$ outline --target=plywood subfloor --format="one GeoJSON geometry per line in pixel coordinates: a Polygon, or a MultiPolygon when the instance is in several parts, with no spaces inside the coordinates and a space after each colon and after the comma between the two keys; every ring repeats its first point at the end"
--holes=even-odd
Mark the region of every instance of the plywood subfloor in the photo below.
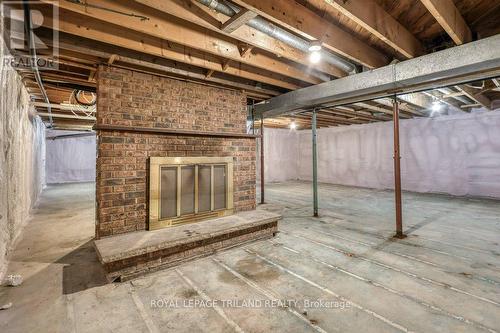
{"type": "Polygon", "coordinates": [[[93,234],[93,184],[52,186],[45,191],[41,204],[14,254],[8,273],[24,275],[25,281],[20,287],[0,288],[0,303],[13,302],[12,308],[0,312],[0,332],[48,331],[55,332],[269,332],[401,332],[496,332],[500,330],[500,205],[498,201],[465,199],[439,195],[404,193],[405,229],[409,236],[403,240],[393,240],[393,198],[391,192],[320,184],[320,218],[311,218],[311,184],[304,182],[268,184],[266,191],[267,204],[259,208],[283,213],[278,238],[253,243],[121,284],[106,284],[90,242],[93,234]]]}

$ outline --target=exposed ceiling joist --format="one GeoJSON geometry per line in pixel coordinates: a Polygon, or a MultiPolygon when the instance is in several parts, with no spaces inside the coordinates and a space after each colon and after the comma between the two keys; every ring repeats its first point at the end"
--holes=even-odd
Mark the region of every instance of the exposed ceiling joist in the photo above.
{"type": "MultiPolygon", "coordinates": [[[[354,105],[370,110],[377,112],[393,116],[393,111],[370,103],[365,102],[361,102],[359,103],[355,103],[354,105]]],[[[401,118],[410,118],[412,117],[403,113],[400,113],[401,118]]]]}
{"type": "MultiPolygon", "coordinates": [[[[139,55],[129,52],[122,54],[120,50],[120,55],[116,54],[116,61],[127,65],[130,67],[137,69],[137,67],[152,70],[158,75],[178,75],[183,77],[212,82],[218,84],[246,91],[251,95],[255,94],[273,96],[280,94],[280,92],[251,85],[212,76],[207,77],[206,74],[197,73],[193,71],[188,71],[175,67],[176,64],[167,60],[144,54],[139,55]]],[[[81,53],[86,53],[96,57],[106,59],[110,57],[111,51],[115,52],[118,50],[101,50],[101,44],[89,44],[83,39],[79,37],[75,37],[68,41],[63,39],[59,42],[60,52],[63,54],[69,51],[81,53]]]]}
{"type": "Polygon", "coordinates": [[[459,45],[472,41],[472,33],[464,19],[452,0],[420,0],[424,6],[425,6],[456,44],[459,45]]]}
{"type": "MultiPolygon", "coordinates": [[[[49,104],[41,102],[32,102],[33,106],[41,108],[46,108],[50,106],[53,109],[61,110],[66,111],[74,111],[75,107],[65,104],[61,104],[51,103],[49,104]]],[[[94,113],[97,111],[89,108],[90,109],[86,110],[84,111],[90,113],[94,113]]]]}
{"type": "Polygon", "coordinates": [[[473,104],[464,104],[459,106],[464,109],[469,108],[473,108],[480,107],[483,105],[479,103],[475,103],[473,104]]]}
{"type": "Polygon", "coordinates": [[[265,117],[272,117],[298,109],[322,105],[332,106],[346,104],[390,96],[396,94],[402,94],[436,88],[447,85],[454,85],[475,80],[496,77],[500,75],[500,34],[487,38],[466,44],[387,66],[374,70],[353,75],[314,86],[304,88],[281,95],[264,102],[255,105],[255,109],[258,114],[263,113],[265,117]]]}
{"type": "MultiPolygon", "coordinates": [[[[408,106],[406,103],[399,103],[399,109],[404,112],[408,113],[415,116],[424,116],[425,114],[408,106]]],[[[381,99],[377,99],[373,101],[375,102],[384,105],[388,107],[393,107],[393,100],[388,98],[383,98],[381,99]]],[[[402,100],[399,97],[398,100],[402,100]]]]}
{"type": "Polygon", "coordinates": [[[279,0],[270,1],[250,0],[233,0],[240,6],[248,8],[262,16],[281,25],[309,39],[315,39],[320,41],[329,49],[347,58],[371,68],[375,68],[380,67],[388,63],[388,59],[381,53],[362,41],[329,22],[295,1],[279,0]]]}
{"type": "Polygon", "coordinates": [[[52,116],[54,118],[68,119],[87,120],[93,122],[97,121],[96,120],[96,117],[90,116],[81,116],[70,114],[47,113],[41,112],[37,112],[37,115],[44,117],[52,116]]]}
{"type": "Polygon", "coordinates": [[[463,92],[466,96],[475,101],[488,110],[492,109],[491,108],[491,104],[492,104],[490,99],[482,94],[481,91],[478,91],[465,85],[460,85],[456,88],[463,92]]]}
{"type": "MultiPolygon", "coordinates": [[[[85,0],[90,5],[97,5],[110,9],[106,10],[96,8],[86,7],[66,1],[58,2],[59,7],[78,15],[71,14],[65,11],[64,19],[69,22],[73,22],[76,17],[81,18],[85,16],[94,19],[89,21],[83,20],[84,25],[91,29],[97,20],[132,30],[136,32],[157,38],[164,41],[156,44],[165,44],[169,42],[183,45],[196,50],[202,51],[227,60],[232,60],[306,82],[316,84],[324,81],[298,68],[265,53],[257,53],[242,57],[239,50],[237,42],[233,42],[229,39],[210,32],[200,28],[196,28],[188,23],[184,23],[175,18],[167,18],[158,11],[139,4],[106,0],[85,0]],[[148,17],[148,21],[133,17],[125,17],[116,12],[131,12],[148,17]]],[[[131,38],[135,37],[140,35],[134,34],[131,38]]],[[[123,36],[127,37],[128,33],[123,36]]]]}
{"type": "MultiPolygon", "coordinates": [[[[194,50],[189,51],[182,47],[164,41],[156,37],[148,36],[132,31],[124,35],[122,30],[104,22],[77,15],[61,15],[58,25],[59,30],[68,34],[78,36],[84,36],[89,39],[156,56],[220,72],[225,72],[229,74],[264,83],[292,90],[299,88],[300,86],[292,82],[286,80],[285,78],[271,72],[267,73],[263,71],[255,72],[250,68],[240,63],[231,64],[225,71],[222,70],[220,58],[206,54],[200,51],[194,50]]],[[[48,27],[51,27],[52,23],[48,17],[42,23],[48,27]]]]}
{"type": "Polygon", "coordinates": [[[314,0],[313,3],[323,1],[337,10],[347,17],[367,30],[376,37],[403,55],[407,58],[412,58],[422,54],[423,48],[420,41],[410,32],[390,15],[380,6],[373,0],[356,1],[334,0],[314,0]]]}
{"type": "MultiPolygon", "coordinates": [[[[310,66],[309,55],[271,37],[246,25],[239,28],[232,33],[226,33],[220,29],[223,23],[229,19],[228,16],[218,13],[194,1],[178,0],[165,0],[161,1],[153,0],[134,0],[136,2],[176,17],[191,23],[216,32],[225,34],[230,37],[257,48],[268,51],[279,57],[290,60],[308,67],[310,66]]],[[[314,70],[310,68],[309,69],[313,74],[316,70],[338,77],[347,75],[339,69],[331,65],[322,63],[317,65],[314,70]]]]}
{"type": "Polygon", "coordinates": [[[344,109],[340,107],[336,107],[334,108],[326,108],[322,109],[334,114],[346,116],[349,116],[370,121],[382,121],[393,118],[392,117],[392,115],[381,115],[375,116],[370,112],[362,110],[356,110],[351,108],[349,111],[344,109]]]}
{"type": "MultiPolygon", "coordinates": [[[[322,111],[318,111],[317,114],[317,119],[322,120],[329,121],[333,121],[342,124],[356,124],[365,123],[369,121],[364,120],[348,118],[337,116],[332,115],[322,111]]],[[[301,114],[309,115],[312,115],[312,111],[306,111],[301,114]]]]}
{"type": "Polygon", "coordinates": [[[459,92],[455,92],[447,94],[445,94],[442,96],[444,99],[457,97],[459,96],[463,96],[464,94],[464,92],[460,91],[459,92]]]}
{"type": "Polygon", "coordinates": [[[427,109],[431,108],[433,100],[426,95],[421,93],[409,93],[407,94],[400,95],[399,94],[398,99],[415,106],[421,109],[427,109]]]}

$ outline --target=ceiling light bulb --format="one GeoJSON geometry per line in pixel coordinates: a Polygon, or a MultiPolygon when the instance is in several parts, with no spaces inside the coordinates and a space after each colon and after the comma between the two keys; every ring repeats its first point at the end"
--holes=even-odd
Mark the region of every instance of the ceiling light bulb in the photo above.
{"type": "Polygon", "coordinates": [[[435,111],[436,112],[440,110],[441,108],[441,103],[437,101],[434,101],[432,104],[432,111],[435,111]]]}
{"type": "Polygon", "coordinates": [[[310,62],[314,64],[318,63],[321,59],[321,54],[317,51],[315,51],[311,53],[309,58],[310,62]]]}
{"type": "Polygon", "coordinates": [[[290,124],[290,129],[295,130],[297,127],[296,123],[294,122],[296,121],[292,121],[290,124]]]}
{"type": "Polygon", "coordinates": [[[320,42],[318,41],[314,41],[310,43],[308,50],[310,52],[316,52],[321,50],[322,48],[322,46],[320,42]]]}

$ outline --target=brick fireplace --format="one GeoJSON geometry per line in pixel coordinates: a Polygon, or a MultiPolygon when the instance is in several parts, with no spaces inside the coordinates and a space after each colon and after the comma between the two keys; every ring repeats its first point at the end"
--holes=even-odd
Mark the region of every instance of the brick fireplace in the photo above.
{"type": "Polygon", "coordinates": [[[149,165],[151,157],[233,157],[233,178],[232,205],[235,213],[255,209],[255,137],[246,133],[246,97],[243,92],[219,88],[107,66],[100,66],[98,70],[98,87],[97,124],[98,146],[96,190],[96,238],[149,229],[149,165]]]}

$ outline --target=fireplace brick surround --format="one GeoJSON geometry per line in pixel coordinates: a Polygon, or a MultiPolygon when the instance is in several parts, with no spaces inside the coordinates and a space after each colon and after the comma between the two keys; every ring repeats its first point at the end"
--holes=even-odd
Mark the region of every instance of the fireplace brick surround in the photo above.
{"type": "Polygon", "coordinates": [[[146,230],[148,226],[148,161],[151,156],[167,157],[182,156],[232,156],[234,160],[234,190],[233,197],[235,212],[255,209],[255,167],[256,161],[255,138],[246,136],[246,97],[243,92],[219,88],[107,66],[100,66],[97,75],[97,143],[96,208],[96,239],[134,231],[146,230]]]}

